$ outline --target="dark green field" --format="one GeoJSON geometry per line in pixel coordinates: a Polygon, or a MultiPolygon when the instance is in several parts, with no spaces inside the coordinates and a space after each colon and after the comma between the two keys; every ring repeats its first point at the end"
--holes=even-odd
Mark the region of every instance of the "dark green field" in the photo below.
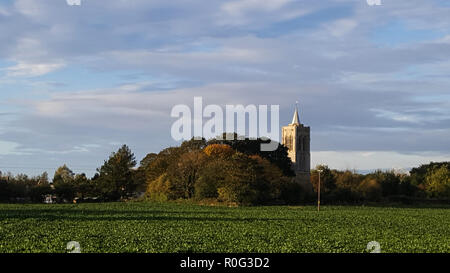
{"type": "Polygon", "coordinates": [[[133,203],[78,204],[74,205],[0,205],[0,252],[66,252],[67,242],[76,241],[80,243],[82,252],[255,252],[367,252],[366,247],[370,241],[380,242],[382,252],[450,252],[450,208],[393,208],[324,206],[319,214],[313,206],[299,207],[242,207],[238,208],[216,207],[209,207],[185,204],[133,203]]]}

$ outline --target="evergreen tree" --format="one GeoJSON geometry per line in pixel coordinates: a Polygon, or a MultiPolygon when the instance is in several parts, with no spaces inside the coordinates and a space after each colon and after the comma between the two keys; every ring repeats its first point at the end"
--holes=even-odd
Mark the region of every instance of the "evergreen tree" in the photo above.
{"type": "Polygon", "coordinates": [[[116,200],[130,196],[133,192],[136,186],[133,180],[133,169],[136,165],[135,157],[128,146],[124,145],[116,152],[111,154],[108,160],[104,162],[103,166],[97,169],[99,176],[96,180],[99,185],[100,191],[103,196],[104,197],[110,200],[116,200]]]}

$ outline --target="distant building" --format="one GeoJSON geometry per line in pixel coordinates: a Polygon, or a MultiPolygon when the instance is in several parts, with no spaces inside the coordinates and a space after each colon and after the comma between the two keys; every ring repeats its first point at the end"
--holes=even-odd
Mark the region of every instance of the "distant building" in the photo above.
{"type": "Polygon", "coordinates": [[[310,154],[310,127],[307,127],[300,123],[298,108],[296,107],[292,121],[289,125],[282,127],[282,144],[288,148],[288,155],[291,159],[292,163],[292,168],[296,174],[296,181],[304,185],[305,189],[312,191],[312,185],[310,181],[310,167],[311,163],[310,154]]]}

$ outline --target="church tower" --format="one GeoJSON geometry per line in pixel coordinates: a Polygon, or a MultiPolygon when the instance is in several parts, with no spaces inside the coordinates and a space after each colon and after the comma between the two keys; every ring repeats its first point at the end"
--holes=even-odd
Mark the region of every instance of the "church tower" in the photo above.
{"type": "Polygon", "coordinates": [[[307,127],[300,123],[297,105],[296,107],[292,121],[289,125],[282,127],[282,144],[288,148],[288,155],[291,159],[292,163],[292,168],[296,174],[296,181],[302,184],[308,188],[312,190],[312,185],[310,181],[310,127],[307,127]]]}

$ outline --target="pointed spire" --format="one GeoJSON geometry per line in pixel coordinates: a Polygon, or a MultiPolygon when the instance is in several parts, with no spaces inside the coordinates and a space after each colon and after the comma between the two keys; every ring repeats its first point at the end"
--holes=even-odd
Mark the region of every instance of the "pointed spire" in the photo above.
{"type": "Polygon", "coordinates": [[[293,119],[291,124],[300,124],[299,120],[298,109],[298,102],[296,102],[296,105],[294,114],[293,119]]]}

